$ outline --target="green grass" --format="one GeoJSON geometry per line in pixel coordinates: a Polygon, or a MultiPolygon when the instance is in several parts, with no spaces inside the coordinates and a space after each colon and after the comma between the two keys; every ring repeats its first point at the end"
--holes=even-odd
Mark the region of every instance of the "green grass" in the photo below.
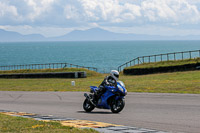
{"type": "Polygon", "coordinates": [[[35,79],[0,79],[0,90],[3,91],[84,91],[88,90],[89,86],[92,85],[98,85],[100,84],[104,77],[105,76],[93,76],[95,77],[81,78],[77,79],[73,79],[53,78],[35,79]],[[71,81],[75,81],[76,86],[71,86],[71,81]]]}
{"type": "Polygon", "coordinates": [[[193,59],[180,60],[172,61],[165,61],[161,62],[149,63],[145,63],[138,65],[133,66],[125,68],[126,69],[141,68],[154,68],[163,67],[174,66],[178,66],[188,64],[193,64],[200,63],[200,58],[197,58],[193,59]]]}
{"type": "Polygon", "coordinates": [[[189,71],[187,72],[178,72],[170,73],[156,74],[137,76],[122,76],[121,80],[124,81],[125,85],[129,92],[142,92],[161,93],[183,93],[200,94],[200,71],[189,71]]]}
{"type": "MultiPolygon", "coordinates": [[[[170,73],[156,74],[137,76],[126,76],[122,74],[120,74],[120,80],[122,80],[125,84],[128,91],[129,92],[143,92],[164,93],[193,93],[200,94],[200,72],[199,70],[197,71],[178,72],[170,73]]],[[[51,79],[0,79],[0,91],[89,91],[89,86],[98,86],[102,81],[106,75],[107,74],[96,74],[95,76],[91,76],[87,78],[73,79],[57,79],[59,78],[51,79]],[[75,81],[76,82],[76,86],[71,86],[71,81],[75,81]]]]}
{"type": "Polygon", "coordinates": [[[92,129],[82,129],[71,127],[63,126],[58,122],[49,122],[39,121],[31,119],[19,117],[4,115],[5,114],[0,114],[0,132],[4,132],[21,133],[34,133],[38,132],[45,133],[64,133],[62,132],[71,133],[96,133],[98,132],[92,129]]]}

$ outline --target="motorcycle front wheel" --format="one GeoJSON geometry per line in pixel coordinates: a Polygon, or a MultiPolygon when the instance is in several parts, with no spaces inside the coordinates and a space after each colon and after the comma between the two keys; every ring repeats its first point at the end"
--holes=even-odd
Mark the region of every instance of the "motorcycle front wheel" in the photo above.
{"type": "Polygon", "coordinates": [[[83,104],[83,108],[86,112],[90,112],[96,107],[86,98],[83,104]]]}
{"type": "Polygon", "coordinates": [[[111,107],[111,111],[114,113],[120,113],[118,112],[122,111],[123,107],[124,109],[125,103],[124,99],[119,99],[117,100],[113,100],[113,101],[110,106],[111,107]]]}

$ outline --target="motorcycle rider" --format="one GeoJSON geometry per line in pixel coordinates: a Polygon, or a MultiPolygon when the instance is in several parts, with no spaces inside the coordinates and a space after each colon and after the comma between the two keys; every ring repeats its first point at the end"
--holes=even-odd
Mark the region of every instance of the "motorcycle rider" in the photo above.
{"type": "Polygon", "coordinates": [[[116,87],[117,85],[117,81],[119,77],[119,72],[116,70],[111,70],[110,75],[105,77],[103,81],[99,86],[98,88],[99,88],[96,92],[94,96],[94,98],[95,96],[94,101],[96,105],[98,100],[106,91],[105,85],[106,86],[112,86],[116,87]]]}

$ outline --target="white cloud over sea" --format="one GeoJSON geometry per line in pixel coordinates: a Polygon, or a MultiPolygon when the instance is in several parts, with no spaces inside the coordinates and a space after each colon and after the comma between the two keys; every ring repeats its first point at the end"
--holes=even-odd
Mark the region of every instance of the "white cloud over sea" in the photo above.
{"type": "Polygon", "coordinates": [[[141,33],[142,30],[144,34],[150,32],[145,32],[145,27],[148,27],[148,29],[152,29],[152,34],[165,34],[166,29],[172,29],[169,31],[173,31],[178,34],[185,30],[187,34],[199,34],[200,26],[200,0],[131,0],[0,0],[0,28],[16,31],[26,34],[31,33],[40,33],[47,36],[52,36],[61,35],[70,31],[74,29],[85,29],[93,27],[99,27],[113,31],[118,32],[137,33],[141,33]],[[157,26],[159,31],[155,31],[157,26]],[[56,30],[58,32],[55,34],[56,30]],[[49,33],[48,31],[49,26],[49,33]]]}

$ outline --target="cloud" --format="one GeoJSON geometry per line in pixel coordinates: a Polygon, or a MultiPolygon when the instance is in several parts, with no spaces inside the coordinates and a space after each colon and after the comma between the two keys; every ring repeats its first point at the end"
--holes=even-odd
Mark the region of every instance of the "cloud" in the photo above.
{"type": "MultiPolygon", "coordinates": [[[[60,29],[57,31],[61,32],[60,28],[66,29],[78,29],[96,27],[117,27],[121,28],[132,27],[143,27],[146,25],[161,27],[176,28],[187,28],[200,29],[200,0],[144,0],[140,1],[130,0],[0,0],[0,25],[12,26],[16,26],[47,27],[55,29],[60,29]]],[[[34,29],[33,27],[29,32],[34,29]]],[[[49,28],[43,28],[47,30],[49,28]]],[[[45,32],[42,29],[41,32],[45,32]]],[[[44,33],[46,36],[47,32],[44,33]]]]}
{"type": "Polygon", "coordinates": [[[78,25],[86,25],[90,23],[96,23],[99,25],[122,24],[122,26],[127,24],[132,25],[150,23],[156,23],[187,24],[200,24],[200,1],[188,0],[144,0],[140,2],[133,1],[129,0],[19,0],[19,3],[15,0],[3,0],[0,3],[0,21],[7,16],[10,16],[10,23],[17,22],[17,24],[38,24],[54,25],[63,24],[67,25],[71,24],[78,25]]]}
{"type": "Polygon", "coordinates": [[[64,9],[65,16],[67,20],[72,19],[79,19],[79,15],[80,16],[78,12],[78,10],[75,6],[71,5],[66,5],[64,9]]]}
{"type": "MultiPolygon", "coordinates": [[[[102,23],[100,22],[111,23],[124,23],[130,22],[134,24],[137,24],[137,22],[151,22],[151,23],[155,22],[176,23],[184,24],[185,23],[192,23],[190,24],[199,23],[200,21],[200,13],[196,5],[188,3],[190,2],[186,0],[145,0],[143,1],[139,4],[130,3],[114,0],[81,0],[77,1],[81,4],[82,8],[80,10],[80,14],[79,14],[72,12],[70,18],[73,19],[73,13],[76,19],[77,16],[81,16],[85,18],[84,20],[92,21],[102,23]]],[[[77,9],[75,5],[73,7],[74,9],[78,10],[78,7],[77,9]]]]}
{"type": "Polygon", "coordinates": [[[137,5],[126,3],[121,3],[117,0],[78,0],[80,3],[82,7],[81,15],[83,15],[85,19],[86,20],[96,22],[100,22],[100,23],[104,22],[113,23],[120,23],[125,21],[132,20],[136,19],[137,16],[141,16],[140,9],[141,8],[137,5]]]}
{"type": "Polygon", "coordinates": [[[148,18],[149,21],[154,22],[158,22],[162,21],[166,22],[181,23],[179,24],[186,23],[191,23],[191,24],[195,23],[199,23],[200,19],[200,13],[196,6],[189,3],[188,1],[184,0],[164,0],[160,1],[156,0],[149,0],[142,2],[141,8],[142,7],[144,13],[144,17],[148,18]]]}
{"type": "Polygon", "coordinates": [[[11,19],[13,17],[17,17],[18,15],[17,8],[16,7],[11,5],[7,5],[6,3],[0,2],[0,20],[7,19],[11,19]]]}
{"type": "Polygon", "coordinates": [[[25,0],[25,2],[28,6],[28,7],[31,11],[28,13],[27,18],[31,20],[31,21],[35,21],[36,18],[42,19],[38,17],[42,17],[40,16],[44,14],[44,15],[49,13],[49,10],[52,8],[50,7],[54,5],[52,4],[56,1],[54,0],[25,0]]]}

